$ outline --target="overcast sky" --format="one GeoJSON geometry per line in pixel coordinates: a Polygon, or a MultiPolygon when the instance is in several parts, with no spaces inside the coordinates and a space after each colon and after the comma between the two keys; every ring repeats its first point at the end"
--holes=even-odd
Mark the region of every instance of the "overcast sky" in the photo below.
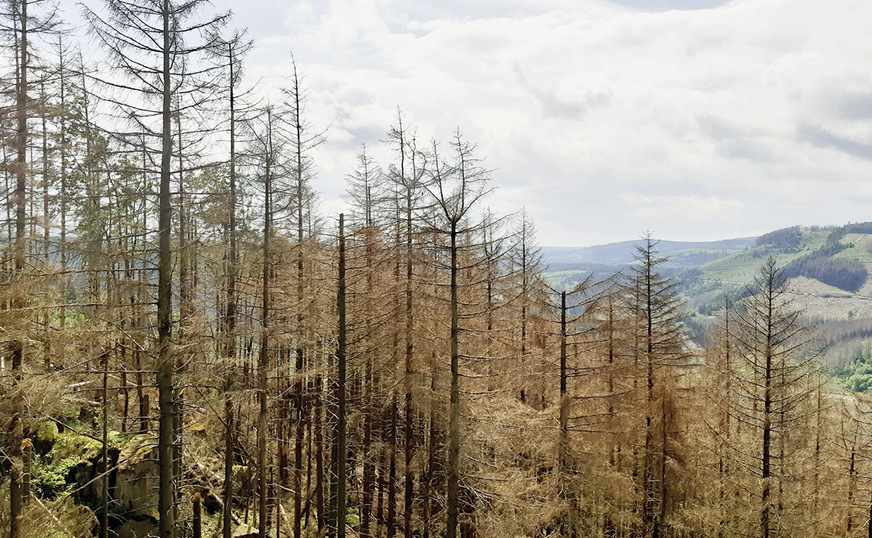
{"type": "Polygon", "coordinates": [[[705,240],[749,236],[796,224],[838,224],[872,220],[872,5],[869,0],[434,0],[430,2],[406,0],[215,0],[216,7],[235,11],[235,25],[247,28],[256,45],[245,67],[250,80],[260,79],[265,93],[285,83],[292,50],[309,93],[309,119],[330,129],[316,156],[319,172],[315,183],[327,214],[340,211],[345,175],[351,172],[362,143],[378,155],[380,143],[400,106],[420,140],[446,140],[457,127],[476,145],[498,188],[488,203],[502,213],[525,207],[537,226],[540,245],[583,246],[636,238],[646,230],[665,240],[705,240]]]}

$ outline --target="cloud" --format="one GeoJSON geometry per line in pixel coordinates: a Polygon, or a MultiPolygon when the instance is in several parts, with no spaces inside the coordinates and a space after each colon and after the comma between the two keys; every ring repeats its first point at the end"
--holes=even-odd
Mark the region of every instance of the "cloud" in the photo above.
{"type": "Polygon", "coordinates": [[[624,6],[643,11],[660,11],[683,10],[695,10],[716,8],[728,2],[725,0],[613,0],[613,3],[624,6]]]}
{"type": "Polygon", "coordinates": [[[869,220],[848,192],[865,193],[858,179],[872,174],[868,141],[872,141],[872,73],[864,60],[872,56],[872,39],[864,25],[872,18],[872,3],[860,0],[825,3],[813,0],[654,1],[565,1],[401,2],[397,0],[335,1],[290,3],[286,8],[280,40],[259,40],[267,49],[252,56],[250,70],[277,84],[287,70],[287,51],[293,49],[310,90],[312,117],[331,124],[334,138],[320,147],[322,192],[329,198],[340,196],[360,143],[379,156],[379,143],[400,105],[422,141],[447,138],[458,125],[494,171],[495,184],[503,187],[490,202],[507,213],[526,205],[544,244],[584,245],[634,237],[647,227],[669,239],[748,235],[791,224],[869,220]],[[644,205],[640,198],[661,202],[644,205]]]}
{"type": "Polygon", "coordinates": [[[847,139],[834,134],[819,126],[815,125],[804,124],[799,127],[798,132],[798,138],[820,148],[831,148],[855,156],[872,161],[872,144],[868,143],[863,143],[847,139]]]}

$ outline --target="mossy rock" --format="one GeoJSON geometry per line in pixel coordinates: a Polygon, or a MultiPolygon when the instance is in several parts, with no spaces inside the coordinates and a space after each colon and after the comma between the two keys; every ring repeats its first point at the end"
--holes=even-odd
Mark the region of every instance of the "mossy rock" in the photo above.
{"type": "Polygon", "coordinates": [[[116,483],[115,496],[121,508],[142,516],[158,519],[157,506],[158,502],[158,476],[157,439],[154,435],[140,434],[131,437],[121,446],[116,474],[116,483]]]}
{"type": "Polygon", "coordinates": [[[54,463],[69,457],[76,457],[83,461],[92,459],[99,456],[102,449],[102,443],[94,439],[68,429],[57,435],[50,451],[48,455],[54,463]]]}
{"type": "Polygon", "coordinates": [[[241,465],[233,465],[232,475],[232,479],[234,490],[238,491],[245,488],[251,484],[252,476],[252,470],[249,466],[241,465]]]}
{"type": "Polygon", "coordinates": [[[52,448],[59,436],[57,424],[53,421],[47,420],[41,420],[34,423],[30,429],[29,436],[33,443],[34,450],[37,454],[44,455],[48,453],[52,448]]]}

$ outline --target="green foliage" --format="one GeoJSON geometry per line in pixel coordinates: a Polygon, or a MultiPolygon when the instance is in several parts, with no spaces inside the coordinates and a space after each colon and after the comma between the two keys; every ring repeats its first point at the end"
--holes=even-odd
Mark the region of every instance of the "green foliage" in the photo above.
{"type": "Polygon", "coordinates": [[[790,250],[799,248],[802,242],[802,231],[800,226],[794,226],[773,231],[758,237],[756,241],[756,246],[766,246],[786,250],[790,250]]]}
{"type": "Polygon", "coordinates": [[[834,229],[829,234],[827,240],[828,243],[837,243],[849,233],[862,234],[872,234],[872,222],[849,224],[845,226],[834,229]]]}
{"type": "Polygon", "coordinates": [[[865,392],[872,388],[872,365],[863,363],[849,377],[843,380],[843,385],[850,390],[857,392],[865,392]]]}
{"type": "Polygon", "coordinates": [[[853,260],[835,258],[833,257],[848,248],[844,243],[831,243],[793,261],[785,269],[785,275],[789,278],[800,276],[804,276],[818,280],[826,284],[851,292],[857,292],[865,283],[868,277],[868,271],[863,263],[853,260]]]}
{"type": "MultiPolygon", "coordinates": [[[[49,425],[54,426],[52,422],[40,423],[39,434],[43,435],[53,434],[51,450],[44,456],[38,456],[34,462],[32,469],[32,487],[44,498],[54,498],[69,490],[72,485],[67,483],[71,471],[82,462],[95,457],[102,449],[102,442],[76,432],[72,429],[84,430],[88,427],[78,422],[71,428],[66,428],[63,433],[57,433],[57,428],[50,428],[49,425]]],[[[123,441],[118,435],[110,436],[110,445],[117,445],[123,441]]]]}
{"type": "Polygon", "coordinates": [[[872,389],[872,349],[867,348],[859,353],[848,366],[834,370],[830,373],[841,381],[839,382],[846,388],[855,392],[866,392],[872,389]]]}
{"type": "Polygon", "coordinates": [[[68,482],[68,478],[71,472],[81,462],[81,457],[75,456],[71,456],[62,459],[54,464],[49,457],[37,457],[32,467],[32,479],[31,484],[34,490],[38,492],[42,498],[54,498],[61,494],[70,490],[73,484],[68,482]]]}

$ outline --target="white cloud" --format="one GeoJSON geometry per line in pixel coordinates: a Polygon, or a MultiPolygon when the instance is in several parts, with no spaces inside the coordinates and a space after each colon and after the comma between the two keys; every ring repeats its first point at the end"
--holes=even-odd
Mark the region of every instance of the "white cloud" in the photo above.
{"type": "Polygon", "coordinates": [[[872,74],[865,60],[872,56],[872,40],[866,27],[872,16],[872,4],[863,0],[740,0],[706,3],[707,10],[667,10],[690,3],[661,0],[654,11],[641,11],[639,2],[612,3],[601,0],[536,2],[426,3],[391,0],[292,2],[280,13],[263,14],[283,25],[251,26],[263,49],[252,55],[250,71],[275,84],[287,70],[287,51],[293,50],[310,89],[312,117],[333,124],[328,142],[321,150],[320,189],[328,199],[339,198],[361,142],[377,147],[400,105],[418,128],[419,139],[446,139],[457,125],[475,143],[502,189],[491,200],[506,212],[525,205],[545,244],[583,245],[635,237],[646,228],[667,239],[700,239],[754,234],[793,224],[834,223],[872,219],[857,197],[871,196],[864,180],[872,171],[872,103],[872,74]],[[259,29],[267,28],[282,39],[268,39],[259,29]]]}

